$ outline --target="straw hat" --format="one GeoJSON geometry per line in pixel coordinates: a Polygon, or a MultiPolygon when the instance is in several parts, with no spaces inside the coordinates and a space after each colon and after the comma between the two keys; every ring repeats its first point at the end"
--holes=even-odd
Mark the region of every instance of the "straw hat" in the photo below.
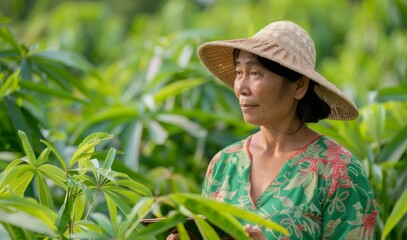
{"type": "Polygon", "coordinates": [[[211,72],[220,80],[232,88],[236,75],[233,54],[235,48],[247,51],[259,56],[269,59],[301,74],[318,83],[315,87],[315,93],[331,107],[331,112],[327,119],[342,120],[351,120],[357,118],[359,114],[356,106],[351,99],[346,96],[335,86],[315,70],[316,58],[316,52],[314,43],[306,31],[296,24],[289,21],[280,21],[271,23],[258,32],[252,38],[247,38],[231,40],[224,40],[208,42],[200,46],[198,51],[200,59],[207,68],[211,72]]]}

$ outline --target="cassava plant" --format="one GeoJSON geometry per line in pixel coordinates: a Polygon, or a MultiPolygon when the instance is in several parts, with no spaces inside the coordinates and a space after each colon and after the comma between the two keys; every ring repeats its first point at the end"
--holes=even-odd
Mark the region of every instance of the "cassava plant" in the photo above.
{"type": "Polygon", "coordinates": [[[112,147],[101,162],[95,157],[97,154],[96,147],[103,141],[113,137],[105,133],[92,133],[82,141],[69,159],[64,158],[52,144],[46,141],[41,141],[46,147],[37,158],[25,133],[18,131],[26,156],[12,160],[0,175],[0,236],[4,239],[115,239],[160,239],[172,229],[177,228],[183,239],[189,239],[183,224],[189,216],[193,218],[202,236],[206,239],[220,239],[212,226],[216,226],[235,238],[244,239],[250,239],[237,219],[243,219],[268,228],[287,234],[286,230],[277,224],[262,218],[255,214],[230,205],[203,198],[199,195],[190,193],[174,193],[162,196],[153,196],[149,188],[123,173],[112,170],[112,165],[115,158],[116,150],[112,147]],[[158,217],[166,220],[145,227],[139,221],[146,217],[158,217]],[[58,192],[63,192],[63,203],[59,205],[54,202],[58,192]],[[49,160],[55,156],[57,164],[50,164],[49,160]],[[201,215],[205,215],[206,221],[202,220],[201,215]]]}

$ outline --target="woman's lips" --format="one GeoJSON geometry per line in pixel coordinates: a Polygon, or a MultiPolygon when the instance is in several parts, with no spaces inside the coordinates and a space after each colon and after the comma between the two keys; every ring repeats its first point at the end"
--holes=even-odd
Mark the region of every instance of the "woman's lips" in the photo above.
{"type": "Polygon", "coordinates": [[[256,105],[252,104],[241,104],[241,107],[242,111],[248,111],[256,107],[256,105]]]}

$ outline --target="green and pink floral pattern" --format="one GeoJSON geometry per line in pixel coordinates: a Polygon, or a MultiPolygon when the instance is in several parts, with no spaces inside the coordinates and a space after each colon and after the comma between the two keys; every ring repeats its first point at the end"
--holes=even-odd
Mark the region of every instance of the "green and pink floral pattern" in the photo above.
{"type": "Polygon", "coordinates": [[[278,223],[287,228],[290,235],[285,236],[267,229],[263,229],[268,239],[374,239],[374,231],[377,213],[375,200],[367,178],[358,160],[345,148],[327,137],[321,136],[293,155],[289,158],[277,176],[254,204],[250,196],[250,177],[251,155],[249,149],[251,137],[231,145],[216,154],[209,165],[203,187],[203,196],[232,204],[241,208],[255,212],[265,218],[278,223]]]}

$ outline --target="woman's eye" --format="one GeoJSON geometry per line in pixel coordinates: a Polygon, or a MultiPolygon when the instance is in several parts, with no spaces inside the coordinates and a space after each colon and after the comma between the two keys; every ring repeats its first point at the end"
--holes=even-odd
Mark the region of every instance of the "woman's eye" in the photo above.
{"type": "Polygon", "coordinates": [[[256,76],[254,75],[258,75],[258,72],[254,71],[250,71],[252,72],[249,74],[256,76]]]}
{"type": "Polygon", "coordinates": [[[242,73],[242,71],[240,70],[236,70],[236,74],[239,75],[243,74],[242,73]]]}

